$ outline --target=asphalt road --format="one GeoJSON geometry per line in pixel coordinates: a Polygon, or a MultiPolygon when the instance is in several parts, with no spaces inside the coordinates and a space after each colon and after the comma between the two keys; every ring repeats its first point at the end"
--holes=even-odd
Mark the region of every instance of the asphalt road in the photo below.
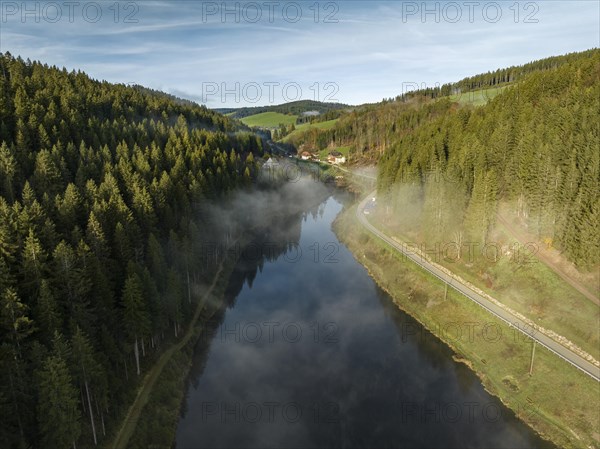
{"type": "Polygon", "coordinates": [[[593,364],[551,337],[535,329],[529,324],[475,291],[445,273],[420,256],[409,251],[370,223],[364,211],[367,204],[376,192],[372,192],[358,205],[356,215],[358,220],[367,230],[381,239],[400,252],[406,257],[459,292],[511,326],[515,328],[549,350],[596,380],[600,382],[600,367],[593,364]]]}

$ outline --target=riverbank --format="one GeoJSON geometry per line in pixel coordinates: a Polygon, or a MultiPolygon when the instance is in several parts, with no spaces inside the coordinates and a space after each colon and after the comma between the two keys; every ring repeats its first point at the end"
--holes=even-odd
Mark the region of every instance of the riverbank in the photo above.
{"type": "Polygon", "coordinates": [[[198,299],[195,312],[183,337],[164,352],[146,375],[139,388],[134,402],[130,407],[121,427],[110,447],[116,449],[148,449],[171,448],[174,440],[180,410],[186,388],[185,383],[192,364],[195,346],[211,318],[220,310],[225,308],[222,298],[230,276],[237,259],[230,257],[223,260],[215,274],[211,285],[204,290],[202,297],[198,299]],[[144,419],[140,420],[141,415],[144,419]]]}
{"type": "Polygon", "coordinates": [[[515,330],[450,289],[446,289],[442,283],[403,258],[384,243],[366,233],[356,220],[354,206],[340,213],[334,224],[334,229],[340,240],[351,250],[358,261],[365,266],[373,278],[394,300],[397,305],[424,325],[430,332],[450,346],[456,353],[455,359],[468,365],[480,378],[486,390],[498,397],[521,419],[542,436],[561,447],[574,448],[600,447],[600,414],[596,408],[596,402],[588,400],[600,392],[598,383],[538,345],[535,354],[532,376],[528,375],[531,367],[532,343],[515,330]]]}
{"type": "MultiPolygon", "coordinates": [[[[217,267],[211,268],[212,277],[205,273],[206,278],[202,284],[192,286],[192,291],[196,292],[192,300],[193,313],[184,335],[167,349],[150,368],[137,391],[136,398],[123,420],[118,434],[110,447],[115,449],[136,448],[169,448],[173,445],[188,385],[188,380],[194,378],[203,368],[196,363],[195,356],[207,352],[212,340],[212,334],[222,321],[227,305],[225,292],[230,284],[232,273],[240,261],[259,260],[275,253],[279,247],[271,247],[270,241],[262,242],[268,229],[278,223],[287,225],[288,214],[297,214],[298,224],[307,207],[304,201],[307,197],[297,192],[290,192],[289,186],[302,191],[299,178],[295,183],[284,183],[281,189],[259,189],[242,193],[228,202],[215,217],[238,227],[229,234],[238,236],[236,241],[227,245],[229,249],[219,251],[220,257],[224,257],[217,267]],[[283,214],[271,205],[280,204],[291,205],[283,214]],[[254,251],[257,247],[268,252],[259,256],[254,251]],[[244,253],[248,245],[250,254],[244,253]]],[[[205,256],[216,257],[218,247],[208,248],[205,256]]],[[[325,199],[315,194],[319,201],[312,199],[307,201],[319,203],[325,199]]],[[[311,183],[305,181],[304,185],[314,190],[311,183]]],[[[320,195],[329,194],[324,187],[320,195]]]]}

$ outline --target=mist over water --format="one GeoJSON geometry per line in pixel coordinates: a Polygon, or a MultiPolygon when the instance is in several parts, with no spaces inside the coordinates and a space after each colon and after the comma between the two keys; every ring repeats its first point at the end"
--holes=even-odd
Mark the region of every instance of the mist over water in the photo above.
{"type": "Polygon", "coordinates": [[[212,319],[197,345],[175,444],[178,449],[213,448],[405,447],[442,448],[465,447],[510,448],[549,447],[497,400],[486,393],[475,374],[452,359],[452,351],[399,309],[338,240],[330,227],[348,196],[312,180],[304,179],[284,186],[281,190],[238,196],[228,208],[218,212],[223,223],[244,222],[255,239],[240,249],[240,258],[229,281],[224,300],[228,307],[212,319]]]}

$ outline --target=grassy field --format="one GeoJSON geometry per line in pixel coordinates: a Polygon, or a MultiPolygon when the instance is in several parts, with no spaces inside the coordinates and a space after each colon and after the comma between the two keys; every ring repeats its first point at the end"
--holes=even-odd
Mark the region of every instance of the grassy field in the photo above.
{"type": "Polygon", "coordinates": [[[597,406],[600,384],[537,344],[532,375],[529,375],[532,342],[452,289],[446,291],[442,283],[404,258],[384,243],[366,233],[355,219],[355,206],[343,212],[335,222],[334,228],[341,241],[348,246],[358,261],[364,265],[380,286],[390,294],[397,305],[419,321],[435,335],[450,346],[456,353],[455,359],[466,364],[477,373],[486,389],[492,394],[497,396],[521,419],[543,436],[563,448],[600,448],[600,411],[597,406]],[[455,329],[463,329],[468,327],[475,331],[458,333],[455,329]],[[483,330],[494,328],[493,335],[483,330]]]}
{"type": "Polygon", "coordinates": [[[314,123],[308,123],[297,125],[295,131],[284,137],[281,141],[287,142],[293,137],[305,131],[310,129],[314,129],[325,130],[333,128],[339,119],[335,119],[327,121],[314,123]]]}
{"type": "Polygon", "coordinates": [[[288,115],[280,113],[274,112],[267,112],[253,115],[242,118],[241,121],[248,126],[254,127],[271,128],[276,128],[282,123],[286,125],[295,124],[297,117],[296,115],[288,115]]]}
{"type": "Polygon", "coordinates": [[[334,119],[328,121],[312,123],[307,123],[301,124],[296,126],[296,131],[300,132],[304,131],[308,129],[331,129],[339,119],[334,119]]]}
{"type": "Polygon", "coordinates": [[[472,105],[477,106],[485,105],[488,101],[492,99],[509,86],[501,86],[501,87],[485,89],[457,94],[449,96],[451,101],[455,101],[462,105],[466,105],[468,104],[472,105]]]}

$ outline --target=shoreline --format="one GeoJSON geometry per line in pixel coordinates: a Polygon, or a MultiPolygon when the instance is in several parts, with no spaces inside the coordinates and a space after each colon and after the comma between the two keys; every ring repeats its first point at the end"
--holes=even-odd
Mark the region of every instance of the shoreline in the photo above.
{"type": "MultiPolygon", "coordinates": [[[[384,269],[379,265],[376,258],[372,259],[365,254],[374,246],[387,253],[388,258],[392,258],[395,266],[404,265],[404,269],[410,272],[421,271],[417,266],[412,267],[402,263],[382,241],[380,245],[375,244],[365,231],[360,228],[353,213],[357,202],[340,213],[333,223],[333,229],[340,241],[345,244],[355,258],[367,271],[369,275],[379,287],[389,295],[395,305],[422,325],[424,329],[442,342],[454,353],[453,358],[455,362],[465,364],[477,377],[486,392],[495,397],[511,411],[516,417],[541,438],[558,447],[576,447],[587,448],[600,447],[596,429],[590,429],[591,436],[586,434],[588,444],[570,426],[548,413],[549,406],[542,404],[534,414],[542,420],[535,419],[522,413],[522,404],[516,400],[515,396],[506,391],[504,382],[506,378],[500,378],[480,368],[481,362],[464,347],[459,345],[434,330],[438,327],[434,318],[424,313],[418,313],[413,303],[408,303],[390,287],[390,282],[383,273],[384,269]],[[352,227],[350,231],[356,234],[367,236],[368,244],[359,243],[347,231],[352,227]]],[[[430,293],[433,288],[432,280],[427,279],[425,291],[430,293]]],[[[570,365],[566,369],[577,371],[570,365]]],[[[426,273],[422,272],[420,277],[426,277],[426,273]]]]}
{"type": "MultiPolygon", "coordinates": [[[[120,432],[114,435],[109,447],[113,449],[137,448],[144,449],[171,449],[176,443],[177,428],[185,405],[186,395],[193,366],[196,348],[202,338],[211,337],[206,332],[212,320],[227,309],[224,296],[232,274],[241,253],[237,251],[224,251],[225,257],[221,262],[212,282],[198,300],[197,307],[184,336],[177,342],[165,351],[171,353],[147,391],[145,400],[137,415],[144,415],[144,419],[135,420],[135,427],[128,429],[127,441],[118,440],[120,432]],[[159,429],[148,424],[150,420],[162,420],[159,429]],[[157,444],[156,432],[161,432],[162,441],[157,444]],[[167,385],[171,387],[165,395],[164,387],[167,385]]],[[[240,244],[243,246],[251,241],[247,234],[243,234],[230,245],[230,249],[240,244]]],[[[131,426],[132,420],[126,416],[121,427],[131,426]]],[[[133,403],[129,408],[135,408],[133,403]]],[[[160,360],[155,363],[156,367],[160,360]]]]}
{"type": "MultiPolygon", "coordinates": [[[[382,250],[384,245],[373,245],[374,240],[369,239],[368,244],[362,245],[354,238],[352,234],[367,235],[360,227],[353,213],[357,203],[345,207],[332,222],[332,228],[340,242],[344,244],[377,285],[390,296],[395,305],[422,325],[425,330],[440,341],[453,352],[452,358],[455,362],[464,364],[476,375],[483,388],[487,393],[496,398],[521,422],[543,439],[558,447],[599,448],[598,441],[591,437],[592,444],[587,444],[568,426],[550,416],[542,409],[536,412],[537,417],[541,417],[541,422],[521,414],[522,403],[515,399],[515,395],[506,392],[503,383],[504,379],[496,377],[482,370],[473,354],[436,332],[436,320],[415,312],[400,296],[395,293],[383,273],[376,273],[383,270],[375,260],[367,259],[363,251],[373,246],[382,250]],[[343,232],[343,228],[348,228],[351,232],[343,232]],[[370,266],[366,260],[372,261],[370,266]]],[[[153,442],[152,448],[172,447],[175,442],[177,426],[185,399],[186,383],[191,371],[195,347],[207,321],[203,320],[204,325],[198,321],[194,326],[190,326],[191,335],[189,340],[166,362],[156,380],[140,413],[144,414],[152,406],[151,417],[167,413],[170,421],[167,432],[171,435],[171,445],[157,444],[151,434],[157,430],[145,422],[143,426],[139,421],[131,433],[130,447],[149,447],[146,443],[153,442]],[[160,396],[164,386],[169,384],[177,390],[175,395],[171,389],[171,396],[178,399],[178,406],[175,411],[172,405],[165,403],[166,398],[160,396]]],[[[226,272],[220,272],[214,281],[215,291],[212,296],[220,297],[229,277],[226,272]]],[[[407,270],[422,271],[416,266],[401,263],[393,254],[389,247],[384,250],[393,258],[395,264],[404,265],[407,270]]],[[[426,286],[428,291],[433,290],[435,281],[427,278],[426,286]]],[[[229,261],[233,266],[236,261],[229,261]]]]}
{"type": "MultiPolygon", "coordinates": [[[[186,367],[185,374],[179,381],[187,379],[189,371],[192,365],[193,349],[197,343],[206,324],[218,310],[214,309],[208,317],[203,316],[211,298],[217,298],[216,302],[222,306],[222,297],[229,278],[230,272],[236,261],[230,261],[226,258],[221,261],[219,268],[213,277],[212,282],[198,299],[195,312],[190,321],[186,333],[177,341],[164,351],[152,367],[145,375],[138,389],[135,400],[130,406],[128,412],[124,417],[121,425],[113,437],[111,442],[107,447],[119,449],[134,447],[137,440],[145,438],[148,432],[140,431],[140,417],[151,404],[160,386],[173,379],[164,379],[169,374],[167,370],[177,363],[182,364],[186,367]]],[[[177,396],[183,400],[185,391],[185,384],[182,389],[177,389],[177,396]]],[[[158,408],[163,410],[169,406],[161,404],[158,408]]],[[[172,433],[174,438],[176,430],[176,425],[172,433]]],[[[178,412],[176,416],[175,425],[178,420],[178,412]]],[[[159,412],[155,407],[153,413],[159,412]]],[[[156,448],[162,446],[156,444],[156,448]]]]}
{"type": "Polygon", "coordinates": [[[480,381],[482,386],[487,393],[496,398],[513,413],[515,417],[524,423],[540,437],[553,444],[557,443],[533,427],[526,421],[519,418],[509,403],[505,402],[499,394],[491,390],[485,383],[486,377],[474,367],[472,361],[461,353],[449,340],[445,339],[431,329],[426,322],[416,315],[412,314],[401,306],[400,302],[380,281],[373,273],[369,267],[358,259],[356,259],[367,271],[372,280],[376,283],[378,287],[387,293],[398,308],[420,324],[424,329],[447,346],[453,353],[452,358],[454,362],[462,364],[468,367],[477,377],[480,381]]]}

